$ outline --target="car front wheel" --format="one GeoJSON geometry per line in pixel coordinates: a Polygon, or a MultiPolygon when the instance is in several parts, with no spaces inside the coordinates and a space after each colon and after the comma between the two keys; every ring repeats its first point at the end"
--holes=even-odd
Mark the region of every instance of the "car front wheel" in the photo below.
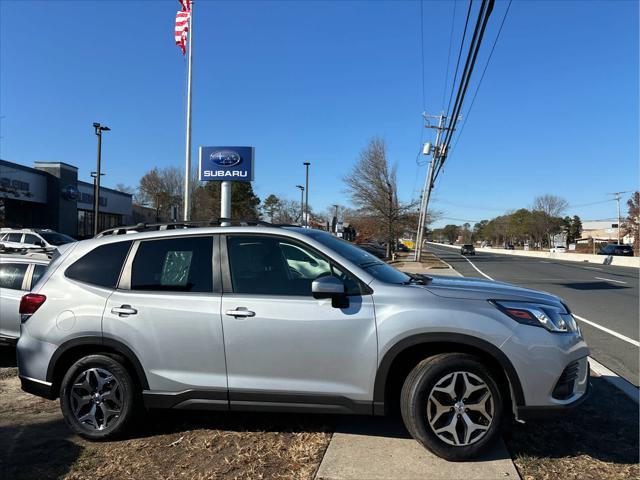
{"type": "Polygon", "coordinates": [[[404,423],[410,434],[425,447],[440,457],[453,461],[466,460],[476,456],[497,438],[503,406],[500,390],[492,374],[476,356],[459,353],[448,353],[434,356],[421,361],[407,376],[401,392],[401,411],[404,423]]]}
{"type": "Polygon", "coordinates": [[[134,411],[134,385],[130,375],[121,363],[115,359],[105,355],[89,355],[78,360],[69,368],[62,381],[60,395],[61,410],[67,423],[74,432],[83,437],[92,440],[104,440],[113,438],[122,433],[131,421],[134,411]]]}

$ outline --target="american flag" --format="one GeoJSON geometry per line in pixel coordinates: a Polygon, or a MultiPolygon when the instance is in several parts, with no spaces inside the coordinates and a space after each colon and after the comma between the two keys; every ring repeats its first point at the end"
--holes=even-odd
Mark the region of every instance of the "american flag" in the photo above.
{"type": "Polygon", "coordinates": [[[189,28],[189,21],[191,14],[191,0],[178,0],[182,6],[182,10],[179,10],[176,15],[175,26],[175,43],[181,48],[183,55],[186,53],[187,36],[189,28]]]}

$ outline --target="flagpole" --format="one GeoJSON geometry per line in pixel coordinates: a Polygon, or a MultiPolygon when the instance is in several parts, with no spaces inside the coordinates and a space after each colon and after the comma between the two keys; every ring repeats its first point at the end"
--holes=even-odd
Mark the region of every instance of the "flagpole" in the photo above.
{"type": "Polygon", "coordinates": [[[190,206],[191,202],[190,195],[190,181],[191,159],[191,113],[192,91],[192,57],[193,35],[193,2],[192,0],[190,11],[188,37],[188,46],[189,50],[188,59],[187,88],[187,101],[186,124],[186,137],[185,160],[184,194],[183,217],[184,222],[190,220],[190,206]]]}

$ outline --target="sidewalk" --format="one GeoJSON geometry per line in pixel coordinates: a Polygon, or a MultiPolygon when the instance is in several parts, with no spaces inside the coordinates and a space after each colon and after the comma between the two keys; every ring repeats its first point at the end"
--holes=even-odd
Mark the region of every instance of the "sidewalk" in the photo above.
{"type": "Polygon", "coordinates": [[[456,479],[475,480],[499,480],[520,478],[502,440],[487,454],[473,462],[449,462],[434,455],[409,436],[399,418],[363,417],[347,418],[338,426],[330,442],[315,478],[317,480],[387,480],[391,479],[414,480],[452,480],[456,479]]]}

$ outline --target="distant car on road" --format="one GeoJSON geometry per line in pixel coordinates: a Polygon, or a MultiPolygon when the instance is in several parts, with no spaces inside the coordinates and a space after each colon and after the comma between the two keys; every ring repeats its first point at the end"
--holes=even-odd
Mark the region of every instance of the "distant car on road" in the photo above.
{"type": "Polygon", "coordinates": [[[506,244],[504,248],[508,250],[515,250],[515,246],[512,244],[506,244]]]}
{"type": "Polygon", "coordinates": [[[551,253],[566,253],[567,250],[565,246],[561,245],[557,245],[553,247],[550,250],[551,253]]]}
{"type": "Polygon", "coordinates": [[[461,252],[460,250],[461,255],[475,255],[475,249],[473,245],[471,244],[466,244],[461,247],[461,252]]]}
{"type": "Polygon", "coordinates": [[[634,256],[634,251],[632,245],[612,244],[608,244],[600,249],[598,252],[599,255],[625,256],[634,256]]]}

